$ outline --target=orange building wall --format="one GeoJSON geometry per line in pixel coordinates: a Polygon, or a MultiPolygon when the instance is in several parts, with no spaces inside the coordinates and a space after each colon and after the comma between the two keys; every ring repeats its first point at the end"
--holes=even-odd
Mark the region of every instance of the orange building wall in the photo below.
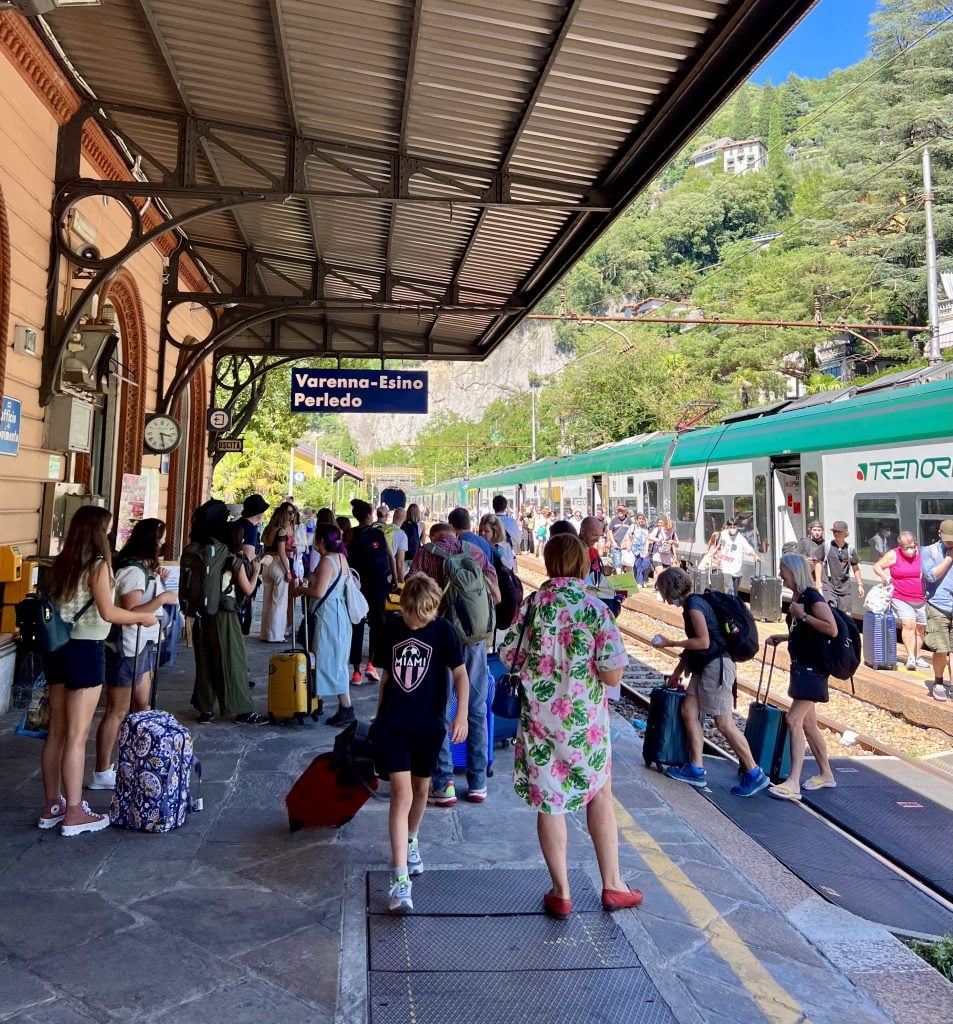
{"type": "MultiPolygon", "coordinates": [[[[21,432],[19,456],[0,458],[0,544],[18,544],[25,555],[37,550],[43,485],[49,480],[50,452],[42,447],[44,409],[38,401],[50,247],[51,215],[57,129],[77,100],[48,57],[46,64],[33,31],[19,15],[0,14],[0,200],[4,204],[9,238],[9,266],[0,251],[0,276],[8,279],[9,315],[0,325],[0,338],[6,355],[5,368],[0,360],[0,393],[21,401],[21,432]],[[39,341],[36,357],[14,353],[11,347],[16,323],[36,329],[39,341]]],[[[142,309],[135,319],[144,333],[145,367],[137,367],[126,336],[119,356],[125,376],[135,376],[142,395],[125,383],[125,410],[148,413],[156,409],[163,258],[157,247],[151,246],[128,261],[120,277],[132,279],[125,291],[136,293],[142,309]]],[[[127,239],[128,218],[118,203],[97,198],[84,201],[81,212],[95,225],[100,251],[114,251],[127,239]]],[[[205,416],[191,427],[202,435],[184,440],[174,464],[188,458],[186,477],[202,481],[202,489],[192,488],[192,501],[202,501],[206,474],[204,452],[205,416]]],[[[159,468],[161,458],[141,452],[141,417],[137,415],[119,428],[120,460],[125,440],[127,458],[138,466],[159,468]]],[[[91,177],[102,178],[103,152],[88,152],[82,170],[91,177]]],[[[176,316],[181,334],[204,334],[186,311],[176,316]]],[[[166,518],[170,476],[161,475],[160,516],[166,518]]],[[[175,352],[167,353],[166,384],[175,372],[175,352]]],[[[206,391],[193,402],[196,413],[209,405],[206,391]]],[[[65,282],[60,288],[60,310],[65,309],[65,282]]],[[[208,373],[194,380],[193,387],[200,388],[208,373]]],[[[136,333],[124,322],[124,335],[136,333]]],[[[183,286],[194,291],[194,280],[183,286]]],[[[65,471],[69,457],[62,456],[65,471]]]]}

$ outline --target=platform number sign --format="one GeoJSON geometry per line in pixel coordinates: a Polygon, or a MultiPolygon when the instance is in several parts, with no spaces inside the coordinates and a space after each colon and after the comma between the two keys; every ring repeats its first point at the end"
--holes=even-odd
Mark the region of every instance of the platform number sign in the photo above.
{"type": "Polygon", "coordinates": [[[207,418],[207,428],[209,432],[220,432],[228,430],[231,426],[231,412],[224,409],[210,409],[207,418]]]}

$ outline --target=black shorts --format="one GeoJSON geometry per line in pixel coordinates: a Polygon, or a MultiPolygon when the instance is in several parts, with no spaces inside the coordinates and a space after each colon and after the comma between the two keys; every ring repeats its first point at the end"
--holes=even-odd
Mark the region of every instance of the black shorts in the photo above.
{"type": "Polygon", "coordinates": [[[422,731],[405,729],[375,722],[371,734],[374,746],[375,766],[379,775],[386,776],[396,772],[410,772],[413,777],[428,778],[433,774],[446,733],[446,729],[422,731]]]}
{"type": "Polygon", "coordinates": [[[802,700],[825,703],[829,701],[828,675],[808,665],[792,664],[790,672],[790,682],[787,695],[794,700],[802,700]]]}
{"type": "Polygon", "coordinates": [[[48,684],[64,684],[68,690],[79,690],[104,685],[106,676],[105,657],[105,642],[100,640],[70,639],[65,646],[43,657],[44,670],[48,684]]]}

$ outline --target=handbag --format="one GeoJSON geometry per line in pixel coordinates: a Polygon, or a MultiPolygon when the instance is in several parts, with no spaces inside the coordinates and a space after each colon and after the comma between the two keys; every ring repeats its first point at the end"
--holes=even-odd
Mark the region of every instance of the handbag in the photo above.
{"type": "Polygon", "coordinates": [[[870,588],[864,600],[864,607],[875,614],[882,614],[890,609],[892,597],[892,586],[883,584],[879,584],[870,588]]]}
{"type": "Polygon", "coordinates": [[[89,599],[69,623],[64,620],[49,597],[37,593],[27,597],[16,605],[16,624],[23,647],[27,650],[43,654],[49,654],[65,646],[70,638],[72,626],[78,621],[93,604],[94,598],[89,599]]]}
{"type": "Polygon", "coordinates": [[[369,605],[360,588],[360,578],[354,569],[350,568],[345,578],[345,601],[350,621],[354,625],[360,624],[367,616],[369,609],[369,605]]]}
{"type": "Polygon", "coordinates": [[[514,651],[512,660],[515,670],[504,674],[497,684],[492,704],[493,715],[505,719],[517,719],[520,715],[523,691],[518,668],[515,668],[521,652],[526,631],[535,614],[535,605],[531,597],[522,621],[517,645],[514,651]]]}
{"type": "Polygon", "coordinates": [[[620,562],[623,567],[632,568],[636,562],[636,556],[631,549],[621,549],[620,562]]]}

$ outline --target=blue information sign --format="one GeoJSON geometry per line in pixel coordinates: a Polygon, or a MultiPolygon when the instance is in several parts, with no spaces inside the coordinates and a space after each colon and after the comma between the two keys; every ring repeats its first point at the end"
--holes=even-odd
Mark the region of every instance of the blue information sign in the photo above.
{"type": "Polygon", "coordinates": [[[291,373],[291,412],[310,413],[322,412],[359,413],[428,413],[428,371],[393,370],[379,371],[365,370],[295,369],[291,373]]]}
{"type": "Polygon", "coordinates": [[[0,408],[0,455],[17,456],[19,451],[21,422],[21,401],[10,398],[4,396],[0,408]]]}

